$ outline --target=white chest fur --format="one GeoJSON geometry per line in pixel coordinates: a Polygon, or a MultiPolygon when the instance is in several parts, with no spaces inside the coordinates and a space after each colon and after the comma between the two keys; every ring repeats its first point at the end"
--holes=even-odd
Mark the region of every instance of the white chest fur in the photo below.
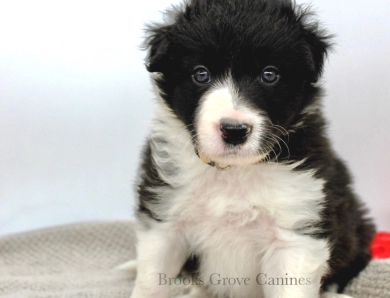
{"type": "Polygon", "coordinates": [[[323,200],[323,180],[315,179],[312,172],[294,171],[296,165],[288,165],[272,163],[233,168],[226,172],[222,172],[203,164],[199,166],[203,171],[192,173],[189,183],[180,188],[171,211],[177,213],[178,220],[198,222],[204,222],[206,218],[212,221],[228,223],[235,227],[251,224],[259,220],[271,222],[278,227],[288,229],[297,229],[301,223],[319,219],[320,204],[323,200]]]}

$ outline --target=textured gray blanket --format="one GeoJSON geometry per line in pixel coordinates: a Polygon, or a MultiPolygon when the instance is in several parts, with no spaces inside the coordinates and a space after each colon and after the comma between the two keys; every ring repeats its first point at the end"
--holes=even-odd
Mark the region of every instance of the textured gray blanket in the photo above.
{"type": "MultiPolygon", "coordinates": [[[[134,234],[134,225],[130,222],[99,222],[97,223],[88,223],[57,227],[8,236],[0,238],[0,297],[15,298],[84,298],[126,298],[130,297],[135,278],[128,271],[113,269],[119,265],[135,257],[134,234]]],[[[372,263],[348,286],[347,293],[356,298],[390,298],[390,260],[372,261],[372,263]]],[[[182,288],[177,288],[173,291],[177,293],[186,290],[182,288]]]]}

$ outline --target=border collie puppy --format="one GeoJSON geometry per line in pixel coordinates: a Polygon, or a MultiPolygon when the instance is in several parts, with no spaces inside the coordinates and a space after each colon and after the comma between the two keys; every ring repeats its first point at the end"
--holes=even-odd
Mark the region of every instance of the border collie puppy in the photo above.
{"type": "Polygon", "coordinates": [[[138,210],[137,279],[132,298],[167,298],[171,296],[170,285],[180,282],[176,276],[190,267],[194,270],[190,279],[194,289],[185,297],[252,298],[284,298],[349,297],[341,293],[348,282],[366,266],[370,259],[369,245],[375,229],[352,190],[350,176],[344,164],[333,151],[325,130],[326,123],[321,110],[321,89],[317,82],[322,72],[324,60],[330,45],[329,38],[313,19],[310,11],[288,0],[191,0],[167,12],[168,23],[149,26],[146,47],[148,51],[147,68],[152,74],[157,93],[157,110],[144,151],[138,186],[138,210]]]}

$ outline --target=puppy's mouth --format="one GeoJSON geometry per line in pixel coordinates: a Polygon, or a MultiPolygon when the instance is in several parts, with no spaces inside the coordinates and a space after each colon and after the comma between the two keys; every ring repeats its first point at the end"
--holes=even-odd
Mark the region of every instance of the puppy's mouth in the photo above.
{"type": "Polygon", "coordinates": [[[265,149],[259,149],[260,137],[259,129],[253,124],[248,122],[238,121],[230,119],[221,119],[220,123],[215,123],[211,128],[207,129],[200,127],[197,136],[197,142],[196,146],[198,155],[203,162],[217,167],[224,168],[236,165],[249,165],[258,163],[262,161],[267,157],[269,152],[265,149]]]}

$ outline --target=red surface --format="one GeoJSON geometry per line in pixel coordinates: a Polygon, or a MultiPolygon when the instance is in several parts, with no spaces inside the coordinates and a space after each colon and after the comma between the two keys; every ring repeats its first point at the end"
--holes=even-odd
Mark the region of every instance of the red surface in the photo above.
{"type": "Polygon", "coordinates": [[[372,255],[373,259],[381,259],[390,258],[390,233],[388,232],[380,232],[375,235],[375,236],[372,243],[370,248],[372,255]]]}

